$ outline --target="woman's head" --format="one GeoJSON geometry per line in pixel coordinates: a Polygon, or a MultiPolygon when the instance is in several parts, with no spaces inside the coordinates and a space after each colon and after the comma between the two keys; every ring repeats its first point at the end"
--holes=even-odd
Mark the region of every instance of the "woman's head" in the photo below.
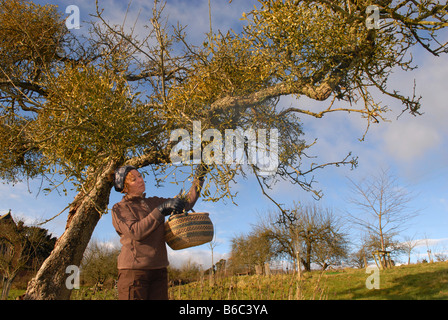
{"type": "Polygon", "coordinates": [[[145,186],[144,181],[140,173],[136,169],[135,167],[131,166],[124,166],[119,168],[115,171],[114,182],[115,191],[119,192],[136,195],[141,194],[145,191],[145,186]]]}
{"type": "Polygon", "coordinates": [[[131,172],[130,170],[125,179],[123,191],[122,192],[127,194],[136,195],[140,195],[144,193],[145,191],[145,184],[142,175],[135,169],[131,170],[131,172]]]}

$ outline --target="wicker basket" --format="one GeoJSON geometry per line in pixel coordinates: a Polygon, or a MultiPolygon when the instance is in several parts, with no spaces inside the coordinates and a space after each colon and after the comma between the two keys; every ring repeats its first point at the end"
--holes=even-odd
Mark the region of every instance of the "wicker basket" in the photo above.
{"type": "Polygon", "coordinates": [[[201,245],[206,243],[212,241],[214,233],[214,229],[208,213],[198,213],[194,212],[192,213],[186,213],[171,215],[165,223],[165,239],[168,245],[174,250],[178,250],[201,245]]]}

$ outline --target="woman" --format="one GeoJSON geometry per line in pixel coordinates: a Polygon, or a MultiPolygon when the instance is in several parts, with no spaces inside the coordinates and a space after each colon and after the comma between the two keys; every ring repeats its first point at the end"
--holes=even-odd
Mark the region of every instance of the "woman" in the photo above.
{"type": "Polygon", "coordinates": [[[172,213],[180,212],[184,209],[189,210],[193,207],[199,196],[204,181],[205,167],[200,166],[196,172],[196,176],[185,202],[179,198],[145,197],[145,183],[140,173],[132,166],[124,166],[115,171],[114,187],[116,191],[125,193],[123,199],[112,207],[112,222],[119,236],[122,247],[118,260],[118,300],[168,300],[168,282],[167,271],[168,261],[165,241],[164,218],[172,213]]]}

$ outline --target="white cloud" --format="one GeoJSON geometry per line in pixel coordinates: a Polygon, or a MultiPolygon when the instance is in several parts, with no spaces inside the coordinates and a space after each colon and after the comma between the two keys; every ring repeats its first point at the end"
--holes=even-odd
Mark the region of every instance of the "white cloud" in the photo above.
{"type": "MultiPolygon", "coordinates": [[[[389,83],[389,90],[398,90],[400,94],[407,96],[412,95],[413,86],[415,77],[417,83],[416,94],[422,96],[421,102],[423,115],[414,117],[406,112],[397,119],[403,108],[399,101],[383,95],[375,93],[375,100],[389,106],[393,110],[386,115],[390,122],[376,124],[372,124],[364,142],[359,142],[366,128],[366,120],[354,114],[340,113],[329,114],[320,119],[316,119],[306,116],[300,117],[304,124],[307,141],[311,142],[313,138],[318,138],[317,144],[309,150],[309,154],[319,156],[319,161],[331,161],[340,160],[347,152],[352,151],[354,155],[359,156],[360,167],[357,172],[363,167],[368,169],[398,165],[408,178],[413,178],[424,174],[423,170],[432,170],[436,167],[446,166],[448,128],[445,123],[448,118],[448,109],[445,104],[448,99],[448,90],[446,90],[446,79],[448,79],[447,56],[436,58],[421,54],[422,60],[419,68],[412,72],[397,71],[391,75],[389,83]]],[[[312,110],[322,110],[328,102],[320,103],[304,98],[297,100],[292,98],[285,101],[284,108],[292,104],[312,110]]]]}
{"type": "MultiPolygon", "coordinates": [[[[168,255],[171,266],[178,268],[188,263],[196,263],[202,266],[203,269],[207,269],[211,267],[212,263],[211,252],[210,248],[206,249],[208,245],[207,244],[200,247],[192,248],[181,250],[175,251],[169,248],[168,249],[168,255]]],[[[228,254],[224,253],[220,253],[214,252],[213,257],[213,263],[216,264],[219,260],[224,259],[228,259],[228,254]]]]}
{"type": "Polygon", "coordinates": [[[418,244],[416,247],[424,247],[424,248],[428,247],[430,248],[435,246],[444,245],[448,245],[448,238],[434,239],[424,238],[426,239],[422,239],[416,240],[418,244]]]}
{"type": "Polygon", "coordinates": [[[398,90],[404,95],[412,93],[413,82],[416,78],[416,94],[422,96],[421,103],[423,115],[414,117],[406,113],[397,120],[395,116],[399,114],[402,108],[397,101],[393,102],[388,101],[389,105],[393,107],[394,111],[389,117],[392,122],[387,124],[381,124],[373,133],[374,138],[379,142],[377,151],[389,159],[389,163],[394,163],[399,166],[402,174],[413,181],[418,180],[422,176],[441,168],[446,167],[446,159],[448,155],[447,146],[448,127],[445,125],[448,118],[448,109],[445,104],[448,99],[448,93],[446,89],[446,80],[448,76],[448,70],[446,66],[448,59],[447,55],[438,58],[422,55],[422,62],[417,70],[413,72],[399,72],[390,83],[390,87],[398,90]]]}
{"type": "Polygon", "coordinates": [[[396,122],[394,123],[386,129],[383,138],[387,152],[398,161],[413,161],[418,160],[428,152],[440,144],[442,140],[438,128],[424,122],[424,118],[420,121],[414,119],[404,122],[396,122]]]}
{"type": "Polygon", "coordinates": [[[5,183],[1,182],[3,183],[0,183],[0,201],[3,202],[9,200],[11,200],[22,199],[23,197],[30,196],[29,186],[25,183],[24,182],[20,182],[13,184],[5,183]],[[11,188],[13,191],[15,192],[11,192],[11,188]]]}

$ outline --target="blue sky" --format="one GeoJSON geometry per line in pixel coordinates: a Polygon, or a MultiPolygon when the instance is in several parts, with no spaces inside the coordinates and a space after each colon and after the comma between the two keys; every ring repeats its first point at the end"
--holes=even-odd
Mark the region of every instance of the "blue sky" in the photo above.
{"type": "MultiPolygon", "coordinates": [[[[365,131],[365,121],[355,115],[339,114],[330,114],[321,119],[302,117],[306,140],[310,142],[318,138],[317,144],[308,151],[322,163],[340,160],[350,152],[359,157],[359,166],[354,171],[344,167],[335,168],[331,167],[315,172],[316,188],[321,189],[324,195],[319,204],[332,208],[334,212],[340,214],[353,209],[346,200],[350,196],[348,179],[359,180],[382,169],[389,169],[398,179],[400,185],[416,195],[411,206],[420,210],[419,216],[409,222],[409,227],[403,235],[415,235],[416,240],[427,238],[433,252],[448,251],[448,129],[446,123],[448,116],[447,100],[448,56],[435,58],[422,50],[413,50],[414,61],[420,67],[411,73],[395,72],[390,79],[390,86],[407,95],[411,95],[415,78],[417,86],[417,94],[422,95],[422,116],[416,117],[406,114],[397,119],[402,109],[398,102],[379,96],[380,101],[387,102],[393,111],[388,115],[391,122],[372,125],[364,142],[359,141],[365,131]]],[[[195,211],[205,211],[210,213],[216,227],[218,244],[215,249],[215,261],[230,252],[230,241],[233,236],[250,231],[252,224],[257,222],[258,216],[276,208],[263,194],[253,177],[246,179],[238,178],[235,188],[238,192],[235,205],[230,202],[210,203],[199,200],[195,207],[195,211]]],[[[41,181],[37,179],[15,185],[0,184],[0,215],[11,209],[14,216],[18,216],[29,223],[45,220],[59,212],[72,201],[75,194],[71,193],[66,197],[53,192],[49,195],[37,194],[41,181]]],[[[208,2],[203,0],[189,1],[167,0],[166,10],[172,23],[178,20],[188,27],[186,31],[191,41],[200,45],[209,29],[208,2]]],[[[229,4],[227,0],[212,1],[212,11],[213,29],[226,31],[230,28],[238,28],[242,12],[250,10],[257,1],[235,0],[229,4]]],[[[281,181],[270,192],[277,202],[291,205],[296,202],[312,203],[311,194],[281,181]]],[[[170,253],[170,260],[177,265],[189,259],[207,265],[210,261],[210,248],[205,246],[170,253]]],[[[119,245],[118,238],[112,226],[111,215],[107,214],[100,220],[93,237],[99,241],[119,245]]],[[[104,6],[106,16],[114,23],[122,23],[126,6],[119,0],[100,0],[100,6],[104,6]]],[[[81,20],[89,19],[89,14],[94,12],[94,1],[83,0],[79,1],[47,1],[58,5],[62,13],[68,5],[76,5],[80,8],[81,20]]],[[[164,188],[156,188],[153,178],[146,176],[147,194],[168,197],[176,195],[181,187],[167,183],[164,188]]],[[[140,21],[151,14],[152,1],[137,0],[132,2],[127,21],[133,22],[140,11],[140,21]]],[[[63,232],[67,215],[66,212],[44,226],[58,236],[63,232]]],[[[306,105],[312,108],[319,108],[319,103],[302,98],[298,101],[290,97],[280,99],[279,108],[287,107],[293,104],[306,105]]],[[[413,260],[426,256],[426,243],[416,248],[413,260]]],[[[112,191],[109,207],[121,200],[121,195],[112,191]]],[[[85,24],[81,23],[81,29],[72,32],[84,32],[85,24]]],[[[42,4],[46,1],[35,1],[42,4]]]]}

